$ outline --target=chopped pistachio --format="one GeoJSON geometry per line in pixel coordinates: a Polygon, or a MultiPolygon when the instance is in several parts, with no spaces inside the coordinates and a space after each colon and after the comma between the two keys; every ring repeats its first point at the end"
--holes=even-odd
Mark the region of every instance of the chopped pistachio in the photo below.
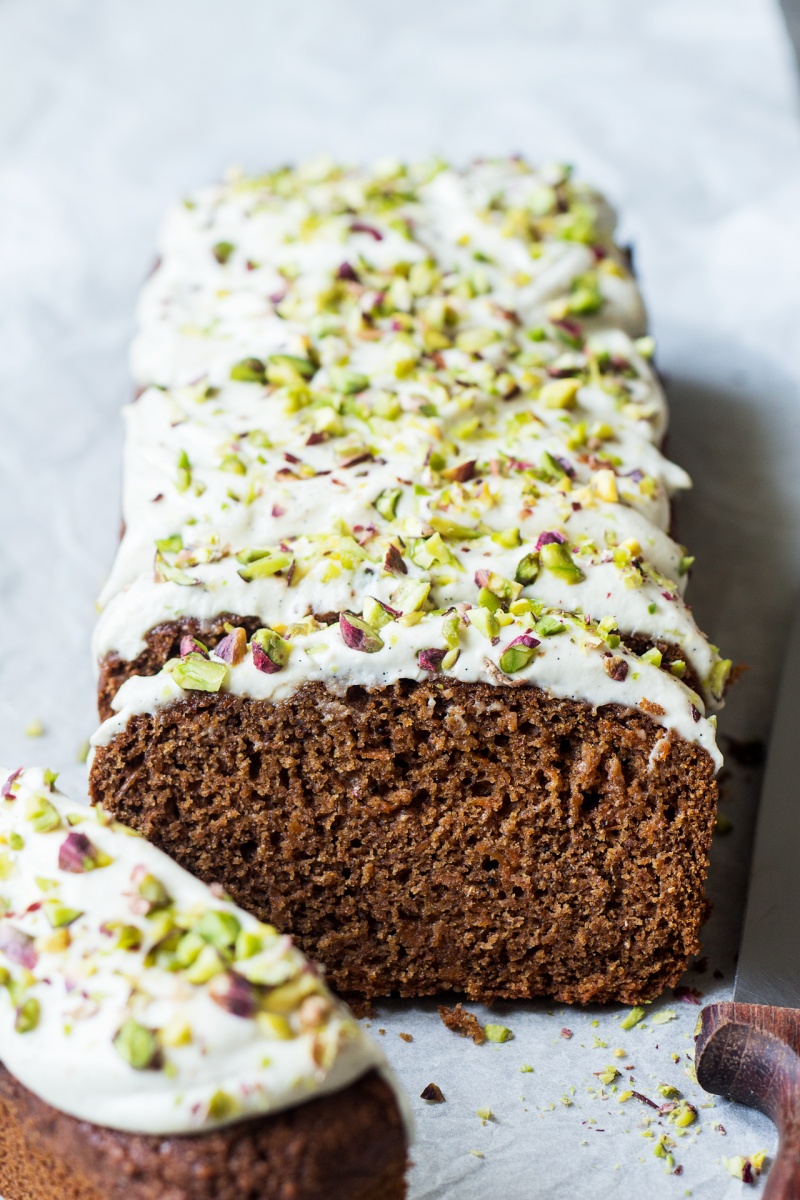
{"type": "Polygon", "coordinates": [[[490,1023],[484,1026],[484,1033],[487,1041],[497,1043],[502,1043],[510,1040],[514,1037],[512,1031],[507,1027],[500,1024],[490,1023]]]}
{"type": "Polygon", "coordinates": [[[620,1023],[621,1027],[626,1030],[630,1030],[640,1023],[645,1016],[645,1009],[639,1006],[634,1006],[620,1023]]]}
{"type": "Polygon", "coordinates": [[[539,552],[534,552],[524,556],[519,562],[516,569],[515,577],[515,581],[523,586],[527,586],[535,581],[539,572],[539,552]]]}
{"type": "Polygon", "coordinates": [[[34,794],[27,800],[25,810],[25,816],[31,823],[35,831],[39,833],[51,832],[61,827],[61,819],[55,807],[43,796],[34,794]]]}
{"type": "Polygon", "coordinates": [[[218,263],[225,264],[228,260],[235,249],[234,245],[227,241],[220,241],[213,246],[213,254],[218,263]]]}
{"type": "Polygon", "coordinates": [[[470,625],[475,627],[485,638],[491,639],[498,636],[500,631],[500,626],[495,615],[489,609],[482,607],[476,607],[469,610],[469,621],[470,625]]]}
{"type": "Polygon", "coordinates": [[[213,661],[196,652],[192,652],[182,659],[176,662],[172,669],[172,674],[177,684],[185,690],[194,690],[214,693],[220,690],[228,676],[228,668],[225,663],[213,661]]]}
{"type": "Polygon", "coordinates": [[[43,724],[40,720],[32,720],[26,727],[24,731],[26,737],[37,738],[43,736],[45,733],[45,728],[43,724]]]}
{"type": "Polygon", "coordinates": [[[550,380],[542,387],[539,398],[545,407],[557,409],[566,409],[575,407],[577,395],[581,385],[579,380],[572,378],[550,380]]]}
{"type": "Polygon", "coordinates": [[[70,925],[82,915],[81,911],[67,906],[53,896],[45,899],[42,906],[48,921],[52,928],[56,929],[70,925]]]}
{"type": "Polygon", "coordinates": [[[27,997],[17,1006],[14,1027],[17,1032],[22,1034],[33,1030],[37,1027],[40,1017],[40,1002],[34,997],[27,997]]]}
{"type": "Polygon", "coordinates": [[[241,929],[241,925],[237,917],[232,913],[222,910],[208,910],[194,927],[194,932],[206,941],[220,949],[230,949],[235,943],[241,929]]]}
{"type": "Polygon", "coordinates": [[[159,1056],[158,1042],[153,1031],[143,1026],[130,1017],[123,1024],[113,1040],[114,1047],[121,1058],[135,1069],[140,1070],[149,1069],[155,1066],[159,1056]]]}
{"type": "Polygon", "coordinates": [[[584,573],[574,561],[567,546],[563,543],[553,542],[542,545],[539,551],[541,565],[555,574],[566,583],[572,585],[578,584],[586,578],[584,573]]]}

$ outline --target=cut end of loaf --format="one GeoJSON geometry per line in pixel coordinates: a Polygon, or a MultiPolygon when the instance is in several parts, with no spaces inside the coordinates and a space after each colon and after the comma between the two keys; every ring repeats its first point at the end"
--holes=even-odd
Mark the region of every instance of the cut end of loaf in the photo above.
{"type": "Polygon", "coordinates": [[[711,756],[638,712],[557,699],[534,687],[507,688],[440,680],[334,695],[312,683],[279,704],[232,695],[196,695],[154,714],[137,715],[107,747],[98,747],[91,774],[92,799],[147,836],[202,879],[220,882],[241,905],[293,933],[302,948],[324,964],[333,987],[358,996],[422,996],[453,989],[480,1001],[548,995],[565,1002],[644,1001],[676,982],[699,943],[699,930],[708,908],[702,893],[717,799],[711,756]]]}

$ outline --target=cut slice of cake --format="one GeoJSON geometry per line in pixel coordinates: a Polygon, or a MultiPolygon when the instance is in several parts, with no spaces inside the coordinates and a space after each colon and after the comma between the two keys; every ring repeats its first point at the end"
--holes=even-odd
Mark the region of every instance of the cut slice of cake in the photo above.
{"type": "Polygon", "coordinates": [[[143,392],[127,412],[123,541],[103,595],[95,642],[103,726],[95,739],[91,795],[207,880],[219,879],[245,907],[286,924],[346,992],[415,995],[452,987],[483,998],[551,993],[564,999],[641,999],[676,980],[698,942],[719,762],[714,725],[731,665],[704,636],[683,596],[692,559],[670,534],[671,496],[691,482],[660,450],[668,416],[638,291],[606,202],[565,170],[508,159],[480,162],[460,171],[441,163],[355,169],[316,164],[252,179],[239,175],[191,197],[167,216],[157,268],[143,290],[133,368],[143,392]]]}
{"type": "Polygon", "coordinates": [[[237,908],[223,893],[194,879],[155,847],[99,810],[72,803],[58,791],[50,771],[0,772],[0,869],[3,875],[0,926],[0,1191],[7,1200],[108,1200],[113,1196],[147,1200],[332,1200],[380,1200],[404,1196],[406,1140],[398,1099],[382,1055],[290,939],[237,908]]]}

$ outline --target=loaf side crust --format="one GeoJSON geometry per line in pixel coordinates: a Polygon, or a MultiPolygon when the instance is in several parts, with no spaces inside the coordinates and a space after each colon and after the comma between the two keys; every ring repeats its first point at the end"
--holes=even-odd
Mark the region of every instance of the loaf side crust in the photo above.
{"type": "Polygon", "coordinates": [[[202,879],[221,882],[242,906],[294,934],[301,948],[326,966],[331,985],[348,994],[422,996],[450,989],[481,1000],[549,995],[566,1002],[644,1001],[676,982],[699,945],[699,930],[708,910],[703,891],[717,795],[711,756],[637,711],[557,699],[540,689],[438,680],[336,694],[314,682],[278,704],[236,695],[195,693],[155,714],[136,715],[109,745],[97,748],[91,775],[91,799],[140,831],[202,879]]]}
{"type": "Polygon", "coordinates": [[[404,1197],[405,1141],[402,1119],[390,1086],[374,1070],[342,1091],[289,1110],[198,1135],[162,1137],[137,1135],[96,1126],[58,1111],[33,1094],[0,1065],[0,1191],[6,1200],[183,1200],[400,1200],[404,1197]]]}

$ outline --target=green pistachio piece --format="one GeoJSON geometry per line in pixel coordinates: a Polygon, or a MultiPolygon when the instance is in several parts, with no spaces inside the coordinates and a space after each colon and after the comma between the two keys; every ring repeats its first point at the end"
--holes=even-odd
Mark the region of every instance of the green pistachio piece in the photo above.
{"type": "Polygon", "coordinates": [[[235,942],[234,956],[237,961],[250,958],[259,953],[263,948],[263,941],[259,936],[251,931],[240,930],[235,942]]]}
{"type": "Polygon", "coordinates": [[[219,949],[228,949],[233,946],[241,929],[241,924],[234,914],[223,910],[210,910],[203,914],[193,930],[207,942],[215,946],[219,949]]]}
{"type": "Polygon", "coordinates": [[[684,676],[686,669],[686,663],[682,660],[674,660],[669,666],[670,673],[678,678],[682,678],[684,676]]]}
{"type": "MultiPolygon", "coordinates": [[[[280,551],[270,551],[250,550],[242,553],[253,556],[248,563],[237,572],[240,577],[248,583],[256,579],[269,577],[282,573],[290,568],[294,562],[294,557],[291,553],[280,551]]],[[[242,555],[237,555],[238,561],[243,561],[242,555]]]]}
{"type": "Polygon", "coordinates": [[[175,948],[175,960],[178,966],[185,968],[190,966],[196,961],[200,954],[208,943],[200,934],[194,931],[189,931],[183,935],[175,948]]]}
{"type": "Polygon", "coordinates": [[[486,587],[481,587],[478,596],[478,605],[489,610],[490,612],[495,613],[502,608],[501,602],[497,595],[486,587]]]}
{"type": "Polygon", "coordinates": [[[645,1016],[645,1009],[640,1006],[634,1006],[620,1023],[620,1027],[625,1030],[630,1030],[640,1023],[645,1016]]]}
{"type": "Polygon", "coordinates": [[[569,409],[574,408],[577,400],[577,394],[581,385],[580,380],[574,378],[553,379],[544,384],[539,395],[540,402],[546,407],[556,409],[569,409]]]}
{"type": "Polygon", "coordinates": [[[219,469],[224,472],[241,475],[246,475],[247,471],[247,467],[241,458],[234,454],[228,454],[223,456],[220,462],[219,469]]]}
{"type": "Polygon", "coordinates": [[[463,626],[463,623],[457,611],[447,615],[442,624],[442,633],[445,641],[450,649],[455,649],[459,648],[460,633],[463,626]]]}
{"type": "Polygon", "coordinates": [[[50,832],[61,827],[61,819],[57,810],[46,798],[40,795],[32,795],[26,803],[25,815],[32,825],[34,830],[39,833],[50,832]]]}
{"type": "Polygon", "coordinates": [[[50,897],[45,899],[42,906],[48,921],[53,929],[65,927],[71,924],[84,914],[79,910],[68,907],[56,898],[50,897]]]}
{"type": "Polygon", "coordinates": [[[417,540],[413,545],[410,552],[410,556],[415,564],[426,570],[437,565],[457,565],[457,560],[446,545],[440,533],[436,532],[430,537],[417,540]]]}
{"type": "Polygon", "coordinates": [[[490,639],[499,636],[500,626],[494,614],[484,607],[476,607],[469,610],[468,616],[470,625],[475,627],[485,638],[490,639]]]}
{"type": "Polygon", "coordinates": [[[186,451],[181,450],[178,456],[177,465],[177,474],[175,484],[177,490],[182,493],[189,489],[192,481],[192,475],[191,464],[186,451]]]}
{"type": "Polygon", "coordinates": [[[527,645],[523,642],[517,642],[506,647],[499,660],[500,669],[506,674],[513,674],[527,667],[536,655],[538,646],[532,645],[527,645]]]}
{"type": "Polygon", "coordinates": [[[549,614],[545,614],[536,621],[535,628],[536,634],[542,637],[548,637],[565,631],[566,626],[555,617],[549,614]]]}
{"type": "Polygon", "coordinates": [[[207,1114],[209,1120],[228,1120],[240,1113],[240,1106],[235,1097],[219,1088],[209,1099],[207,1114]]]}
{"type": "Polygon", "coordinates": [[[402,582],[394,592],[392,596],[392,606],[397,608],[404,613],[416,612],[421,611],[428,598],[431,586],[430,581],[419,579],[410,579],[402,582]]]}
{"type": "Polygon", "coordinates": [[[365,620],[350,612],[342,612],[339,616],[339,626],[342,639],[349,648],[364,653],[377,653],[385,646],[376,629],[365,620]]]}
{"type": "Polygon", "coordinates": [[[155,569],[157,579],[159,582],[168,581],[173,582],[181,586],[197,586],[200,581],[178,567],[168,564],[163,558],[159,551],[156,556],[155,569]]]}
{"type": "Polygon", "coordinates": [[[171,898],[162,882],[148,872],[138,883],[138,895],[149,903],[151,913],[166,907],[171,903],[171,898]]]}
{"type": "Polygon", "coordinates": [[[269,383],[279,386],[285,386],[302,385],[304,381],[311,378],[316,373],[316,366],[308,359],[286,354],[277,354],[269,356],[266,367],[266,378],[269,383]]]}
{"type": "Polygon", "coordinates": [[[131,925],[121,925],[118,931],[116,944],[115,948],[126,951],[135,951],[141,948],[143,939],[142,931],[137,926],[131,925]]]}
{"type": "Polygon", "coordinates": [[[242,360],[231,367],[230,378],[235,381],[254,382],[262,384],[266,382],[266,368],[264,363],[259,359],[251,357],[242,360]]]}
{"type": "Polygon", "coordinates": [[[18,851],[24,848],[25,842],[21,835],[16,832],[12,832],[9,836],[9,844],[12,849],[18,851]]]}
{"type": "Polygon", "coordinates": [[[114,1038],[113,1044],[120,1057],[133,1068],[139,1070],[150,1069],[156,1066],[159,1055],[158,1043],[154,1032],[143,1026],[130,1017],[123,1024],[114,1038]]]}
{"type": "Polygon", "coordinates": [[[482,530],[459,524],[447,518],[434,515],[430,518],[429,523],[434,530],[444,538],[459,541],[476,539],[482,537],[482,530]]]}
{"type": "Polygon", "coordinates": [[[33,1030],[37,1027],[40,1017],[40,1002],[34,997],[28,997],[22,1001],[16,1010],[15,1023],[14,1027],[17,1032],[22,1034],[33,1030]]]}
{"type": "Polygon", "coordinates": [[[156,539],[155,544],[158,550],[162,553],[179,553],[183,548],[183,542],[181,534],[176,534],[162,539],[156,539]]]}
{"type": "Polygon", "coordinates": [[[640,655],[640,658],[644,661],[656,667],[660,667],[662,662],[662,654],[655,646],[640,655]]]}
{"type": "Polygon", "coordinates": [[[585,580],[585,574],[574,562],[569,550],[565,544],[555,542],[542,545],[539,552],[541,565],[560,577],[566,584],[575,585],[585,580]]]}
{"type": "Polygon", "coordinates": [[[568,312],[575,315],[590,315],[599,311],[603,304],[603,296],[599,286],[598,278],[596,272],[588,272],[572,280],[571,292],[568,302],[568,312]]]}
{"type": "Polygon", "coordinates": [[[732,661],[728,659],[722,659],[715,662],[705,682],[705,686],[711,693],[714,697],[719,698],[723,695],[727,681],[730,675],[732,668],[732,661]]]}
{"type": "Polygon", "coordinates": [[[329,367],[328,372],[331,387],[335,391],[347,395],[358,393],[369,387],[370,380],[367,376],[343,367],[329,367]]]}
{"type": "Polygon", "coordinates": [[[495,572],[477,571],[476,578],[483,588],[487,589],[502,601],[507,603],[517,599],[522,591],[523,584],[509,580],[495,572]]]}
{"type": "Polygon", "coordinates": [[[267,1012],[287,1016],[296,1010],[303,999],[310,995],[320,993],[321,987],[319,979],[309,971],[305,971],[288,982],[270,990],[264,1001],[264,1008],[267,1012]]]}
{"type": "Polygon", "coordinates": [[[269,449],[272,447],[272,441],[265,431],[259,429],[249,430],[246,436],[249,444],[254,448],[269,449]]]}
{"type": "Polygon", "coordinates": [[[515,581],[523,586],[527,586],[535,581],[539,572],[539,552],[533,552],[523,557],[518,563],[515,574],[515,581]]]}
{"type": "Polygon", "coordinates": [[[176,662],[172,670],[173,679],[185,690],[194,690],[214,693],[219,691],[223,685],[228,675],[228,668],[225,663],[213,661],[196,652],[193,652],[176,662]]]}
{"type": "Polygon", "coordinates": [[[511,528],[506,530],[493,533],[491,536],[491,540],[496,543],[507,549],[513,549],[517,547],[521,544],[521,537],[519,528],[511,528]]]}
{"type": "Polygon", "coordinates": [[[225,969],[225,963],[214,946],[207,943],[194,962],[186,971],[186,979],[191,983],[198,985],[207,982],[225,969]]]}
{"type": "Polygon", "coordinates": [[[364,620],[371,626],[376,629],[380,629],[391,621],[393,617],[380,602],[373,597],[367,596],[364,601],[363,612],[364,620]]]}
{"type": "Polygon", "coordinates": [[[277,632],[265,627],[256,631],[251,640],[251,653],[256,666],[265,673],[274,673],[282,669],[289,660],[291,649],[290,645],[277,632]]]}
{"type": "Polygon", "coordinates": [[[378,513],[388,521],[394,520],[396,516],[398,503],[402,495],[402,488],[385,489],[378,495],[373,503],[378,513]]]}
{"type": "Polygon", "coordinates": [[[226,263],[235,249],[235,245],[227,241],[220,241],[213,246],[212,251],[214,257],[221,265],[226,263]]]}
{"type": "Polygon", "coordinates": [[[490,1023],[484,1026],[484,1033],[487,1041],[497,1043],[503,1043],[513,1039],[513,1033],[509,1028],[499,1024],[490,1023]]]}

